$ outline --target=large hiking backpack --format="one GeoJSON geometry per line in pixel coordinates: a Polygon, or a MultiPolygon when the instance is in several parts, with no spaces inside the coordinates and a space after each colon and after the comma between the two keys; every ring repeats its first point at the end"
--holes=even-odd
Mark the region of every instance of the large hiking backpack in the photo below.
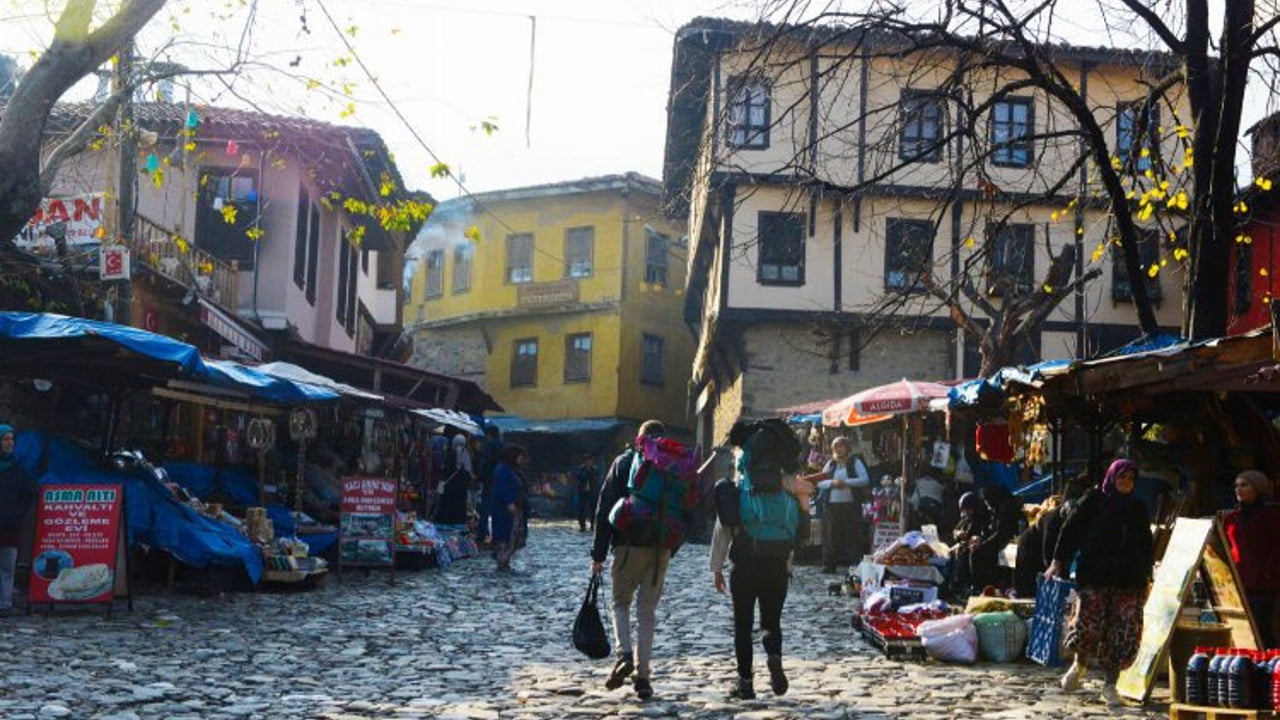
{"type": "Polygon", "coordinates": [[[627,495],[619,499],[611,510],[609,520],[627,545],[663,547],[673,550],[684,541],[683,515],[694,508],[699,500],[696,476],[698,465],[698,451],[671,439],[642,437],[638,440],[639,450],[630,451],[627,488],[627,495]]]}
{"type": "Polygon", "coordinates": [[[765,468],[766,472],[762,483],[753,472],[751,451],[745,451],[740,459],[738,495],[738,511],[741,518],[742,531],[735,536],[734,545],[745,545],[739,550],[748,550],[754,555],[764,557],[776,557],[788,555],[796,544],[800,525],[800,509],[798,503],[782,486],[780,467],[775,475],[776,463],[755,463],[754,468],[765,468]]]}

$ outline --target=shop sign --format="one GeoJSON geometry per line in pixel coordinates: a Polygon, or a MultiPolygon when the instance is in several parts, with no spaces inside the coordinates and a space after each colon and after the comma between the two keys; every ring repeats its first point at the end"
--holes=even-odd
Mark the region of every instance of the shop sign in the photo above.
{"type": "Polygon", "coordinates": [[[877,551],[890,545],[902,536],[901,523],[896,521],[886,521],[882,520],[876,522],[873,533],[873,549],[877,551]]]}
{"type": "Polygon", "coordinates": [[[564,306],[573,304],[578,301],[578,282],[573,280],[521,284],[517,286],[517,307],[528,309],[535,309],[564,306]]]}
{"type": "Polygon", "coordinates": [[[65,239],[69,245],[95,243],[102,232],[104,215],[103,208],[104,195],[100,193],[89,193],[60,198],[47,198],[42,201],[34,216],[30,219],[23,234],[17,241],[18,246],[29,251],[51,255],[54,251],[54,240],[49,231],[51,226],[62,224],[55,232],[65,229],[65,239]]]}
{"type": "Polygon", "coordinates": [[[121,557],[123,549],[123,488],[115,485],[47,485],[42,488],[39,498],[29,593],[30,603],[110,603],[114,598],[117,572],[124,567],[121,557]]]}
{"type": "Polygon", "coordinates": [[[340,527],[341,535],[339,556],[340,564],[358,566],[389,566],[393,564],[394,554],[397,484],[396,480],[377,477],[347,477],[342,480],[342,494],[340,527]]]}
{"type": "Polygon", "coordinates": [[[104,281],[123,280],[130,280],[130,253],[128,248],[122,245],[112,245],[110,246],[100,246],[99,251],[99,267],[100,279],[104,281]]]}

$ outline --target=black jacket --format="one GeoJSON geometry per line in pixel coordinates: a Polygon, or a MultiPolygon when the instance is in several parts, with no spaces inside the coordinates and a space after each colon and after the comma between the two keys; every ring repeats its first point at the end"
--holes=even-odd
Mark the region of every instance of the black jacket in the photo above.
{"type": "Polygon", "coordinates": [[[1060,532],[1054,556],[1065,572],[1078,551],[1076,580],[1084,588],[1145,589],[1152,572],[1154,547],[1146,509],[1141,501],[1133,497],[1118,508],[1109,508],[1108,498],[1098,489],[1091,489],[1081,500],[1078,507],[1065,521],[1060,532]]]}

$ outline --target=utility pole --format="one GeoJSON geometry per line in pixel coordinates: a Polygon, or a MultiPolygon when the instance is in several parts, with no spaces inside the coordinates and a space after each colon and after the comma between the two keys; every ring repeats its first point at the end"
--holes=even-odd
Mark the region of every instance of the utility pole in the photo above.
{"type": "MultiPolygon", "coordinates": [[[[118,157],[117,214],[117,241],[132,249],[136,206],[136,196],[135,187],[137,175],[136,158],[136,129],[134,121],[131,74],[133,70],[133,43],[128,41],[119,51],[113,77],[113,91],[125,93],[119,108],[117,118],[118,157]]],[[[118,281],[118,306],[114,321],[122,325],[131,325],[131,306],[132,300],[131,277],[118,281]]]]}

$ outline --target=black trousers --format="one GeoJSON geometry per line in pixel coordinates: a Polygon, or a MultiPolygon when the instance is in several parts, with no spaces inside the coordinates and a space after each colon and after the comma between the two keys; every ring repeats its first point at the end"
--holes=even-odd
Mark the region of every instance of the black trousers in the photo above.
{"type": "Polygon", "coordinates": [[[863,526],[862,507],[860,501],[845,503],[826,503],[822,520],[823,545],[822,552],[823,567],[829,570],[841,566],[846,567],[860,561],[864,553],[865,530],[863,526]]]}
{"type": "Polygon", "coordinates": [[[733,606],[734,647],[739,677],[750,678],[752,674],[752,639],[756,603],[759,604],[763,648],[768,655],[780,655],[782,650],[781,616],[788,589],[787,557],[755,557],[735,563],[730,578],[730,590],[733,606]]]}

